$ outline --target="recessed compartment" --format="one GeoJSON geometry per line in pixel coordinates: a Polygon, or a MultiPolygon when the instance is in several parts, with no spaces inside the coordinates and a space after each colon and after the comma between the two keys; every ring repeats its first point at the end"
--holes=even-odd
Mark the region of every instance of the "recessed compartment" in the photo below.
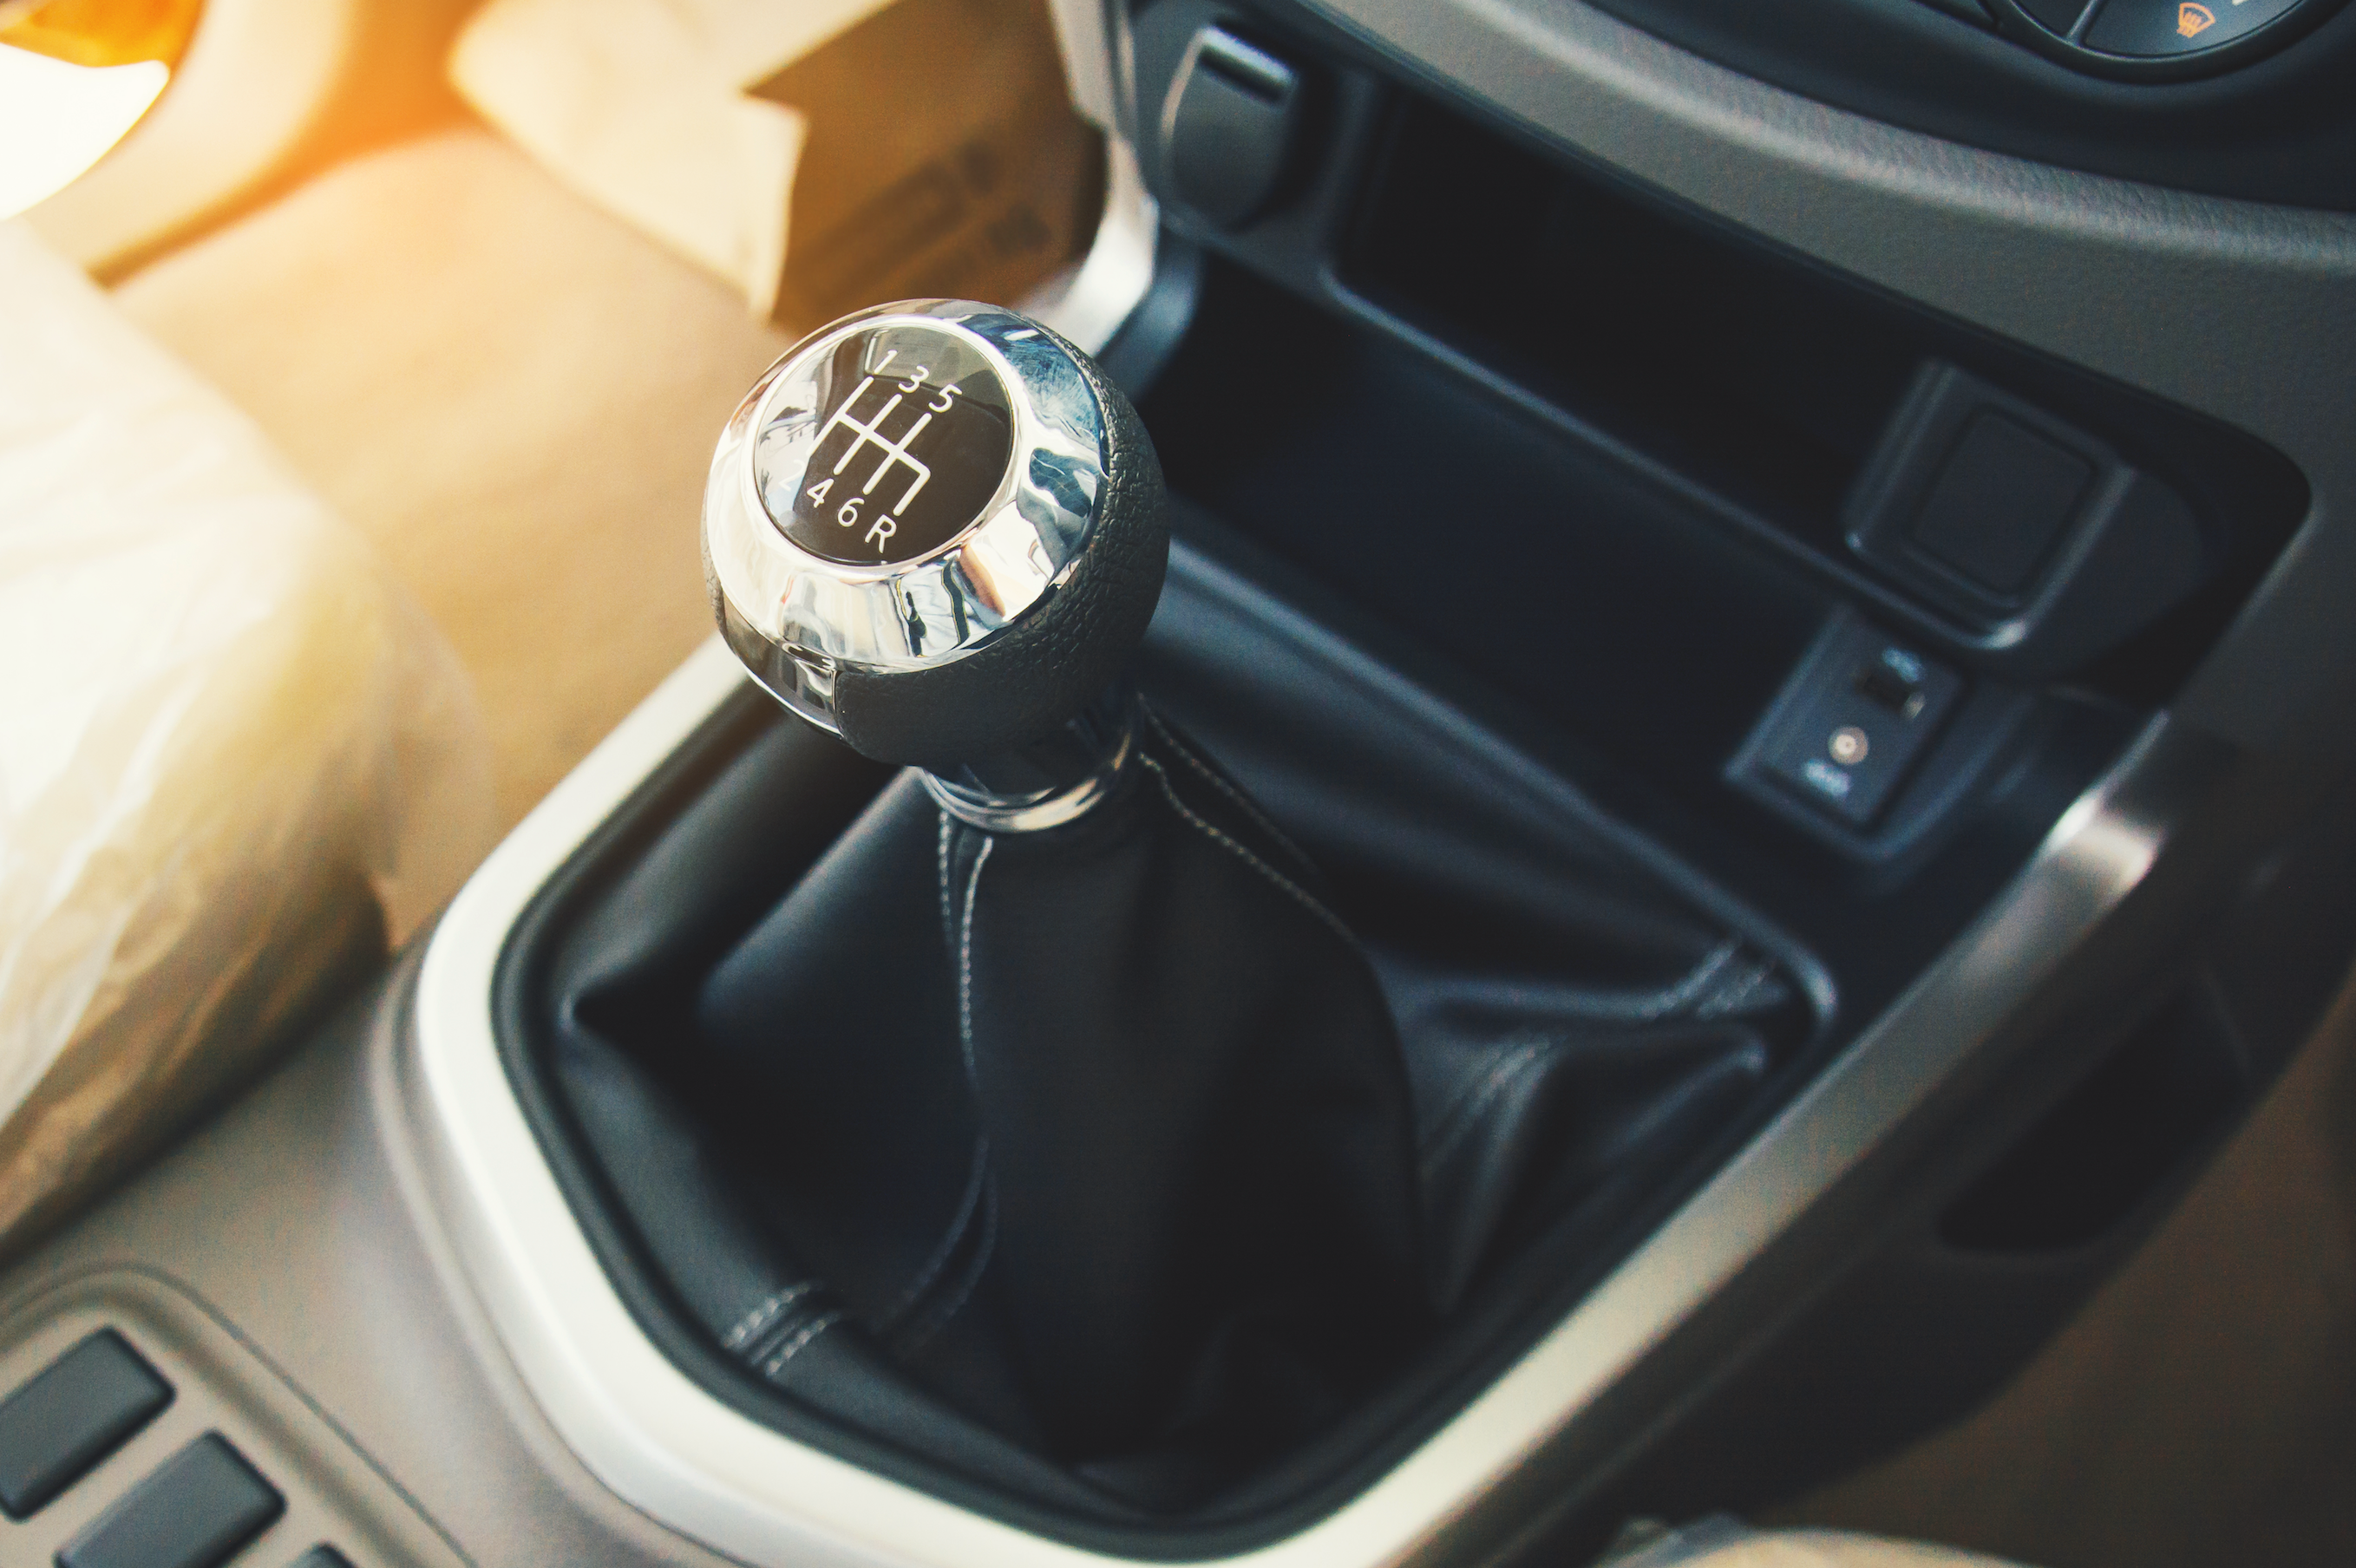
{"type": "MultiPolygon", "coordinates": [[[[1871,286],[1533,149],[1497,129],[1403,93],[1332,262],[1341,301],[1451,360],[1699,512],[1797,560],[1862,609],[1899,618],[1977,667],[2020,683],[2069,676],[2136,700],[2159,700],[2187,674],[2305,513],[2306,484],[2286,458],[2239,432],[1883,294],[1871,286]],[[2164,500],[2183,569],[2151,581],[2091,506],[2058,518],[2002,596],[1963,596],[1851,525],[1909,459],[1935,475],[1948,449],[1921,453],[1924,379],[1942,377],[2052,442],[2099,454],[2115,489],[2164,500]]],[[[1939,516],[1939,548],[1977,560],[1976,535],[2005,544],[2018,518],[1939,516]]],[[[2018,485],[1989,490],[2000,507],[2018,485]]]]}

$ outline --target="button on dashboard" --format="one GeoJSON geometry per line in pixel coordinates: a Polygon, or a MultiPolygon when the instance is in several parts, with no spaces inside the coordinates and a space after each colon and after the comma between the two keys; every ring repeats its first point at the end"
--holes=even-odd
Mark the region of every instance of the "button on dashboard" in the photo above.
{"type": "Polygon", "coordinates": [[[2085,48],[2103,53],[2138,59],[2160,59],[2201,53],[2244,37],[2298,7],[2303,0],[2107,0],[2082,38],[2085,48]]]}
{"type": "Polygon", "coordinates": [[[218,1568],[285,1512],[284,1498],[219,1433],[209,1433],[182,1450],[112,1506],[55,1554],[56,1568],[218,1568]]]}
{"type": "Polygon", "coordinates": [[[112,1328],[89,1335],[22,1388],[0,1401],[0,1512],[16,1520],[29,1517],[103,1460],[173,1400],[175,1391],[112,1328]]]}

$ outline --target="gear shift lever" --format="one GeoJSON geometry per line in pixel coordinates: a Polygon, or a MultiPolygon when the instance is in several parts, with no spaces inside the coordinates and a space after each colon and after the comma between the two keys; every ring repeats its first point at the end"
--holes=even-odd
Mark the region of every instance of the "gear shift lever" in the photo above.
{"type": "Polygon", "coordinates": [[[710,1038],[760,1041],[766,1070],[826,1092],[826,1137],[843,1165],[878,1157],[872,1178],[835,1177],[807,1233],[827,1237],[843,1307],[820,1314],[805,1283],[787,1293],[810,1317],[757,1318],[756,1368],[774,1382],[819,1378],[804,1348],[845,1319],[941,1396],[1119,1494],[1168,1507],[1333,1417],[1427,1321],[1408,1089],[1388,1011],[1365,954],[1320,895],[1316,872],[1232,782],[1139,701],[1122,674],[1151,616],[1168,555],[1160,468],[1134,411],[1084,357],[1042,326],[984,304],[919,301],[862,313],[807,339],[766,375],[732,419],[713,462],[703,525],[709,583],[726,640],[782,703],[871,757],[926,770],[888,788],[703,989],[700,1019],[710,1038]],[[911,1174],[962,1152],[961,1187],[911,1174]],[[887,1211],[890,1192],[917,1190],[924,1221],[887,1211]]]}
{"type": "Polygon", "coordinates": [[[1132,408],[1086,357],[1044,327],[992,305],[922,300],[861,312],[807,339],[763,377],[732,419],[713,460],[703,517],[707,581],[724,637],[756,679],[787,707],[875,760],[923,766],[935,799],[959,819],[996,831],[1049,827],[1071,820],[1106,795],[1134,748],[1135,700],[1121,677],[1159,596],[1168,548],[1159,464],[1132,408]]]}

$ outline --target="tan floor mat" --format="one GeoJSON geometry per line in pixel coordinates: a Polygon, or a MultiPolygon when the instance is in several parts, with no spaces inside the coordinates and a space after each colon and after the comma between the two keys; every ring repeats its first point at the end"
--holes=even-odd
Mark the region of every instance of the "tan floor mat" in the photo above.
{"type": "Polygon", "coordinates": [[[493,740],[502,825],[514,821],[710,630],[696,541],[701,491],[713,440],[735,403],[787,338],[755,323],[731,290],[573,196],[490,133],[469,126],[385,151],[335,169],[271,207],[145,270],[116,291],[125,311],[256,418],[301,473],[375,543],[445,631],[476,679],[493,740]]]}
{"type": "Polygon", "coordinates": [[[1781,1520],[1946,1541],[2048,1568],[2304,1568],[2356,1562],[2356,988],[2351,988],[2171,1219],[1997,1400],[1962,1424],[1784,1511],[1781,1520]]]}

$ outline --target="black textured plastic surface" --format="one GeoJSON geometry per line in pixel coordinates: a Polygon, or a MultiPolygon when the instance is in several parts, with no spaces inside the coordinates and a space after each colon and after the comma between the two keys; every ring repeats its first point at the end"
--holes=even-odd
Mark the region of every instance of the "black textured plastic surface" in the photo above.
{"type": "MultiPolygon", "coordinates": [[[[2083,73],[2102,57],[2068,50],[2073,64],[2042,55],[2040,46],[2065,51],[2023,18],[2002,17],[1994,32],[1908,0],[1595,0],[1596,8],[1723,67],[1861,116],[2041,164],[2240,198],[2346,211],[2356,197],[2356,131],[2344,86],[2356,49],[2356,16],[2339,0],[2315,0],[2285,21],[2279,51],[2204,80],[2120,81],[2083,73]]],[[[1509,0],[1499,9],[1521,20],[1550,14],[1537,0],[1509,0]]],[[[1365,0],[1311,0],[1317,8],[1358,13],[1365,0]]],[[[2232,62],[2205,57],[2182,62],[2196,70],[2232,62]]],[[[1448,9],[1431,9],[1434,27],[1451,25],[1448,9]]]]}
{"type": "Polygon", "coordinates": [[[1080,560],[1070,580],[999,640],[964,658],[931,669],[893,672],[841,671],[835,688],[836,716],[843,740],[862,754],[882,762],[943,768],[1007,752],[1048,733],[1073,718],[1119,676],[1143,636],[1158,600],[1167,562],[1168,539],[1162,476],[1153,446],[1132,406],[1084,353],[1056,336],[1079,367],[1104,414],[1105,496],[1080,560]]]}
{"type": "Polygon", "coordinates": [[[173,1390],[116,1332],[104,1328],[86,1338],[0,1403],[0,1510],[15,1520],[28,1517],[83,1477],[172,1402],[173,1390]]]}
{"type": "Polygon", "coordinates": [[[1298,124],[1298,75],[1284,60],[1241,41],[1219,27],[1208,26],[1200,30],[1193,59],[1182,83],[1174,88],[1165,121],[1170,180],[1201,216],[1224,227],[1237,227],[1264,209],[1282,182],[1298,124]]]}

